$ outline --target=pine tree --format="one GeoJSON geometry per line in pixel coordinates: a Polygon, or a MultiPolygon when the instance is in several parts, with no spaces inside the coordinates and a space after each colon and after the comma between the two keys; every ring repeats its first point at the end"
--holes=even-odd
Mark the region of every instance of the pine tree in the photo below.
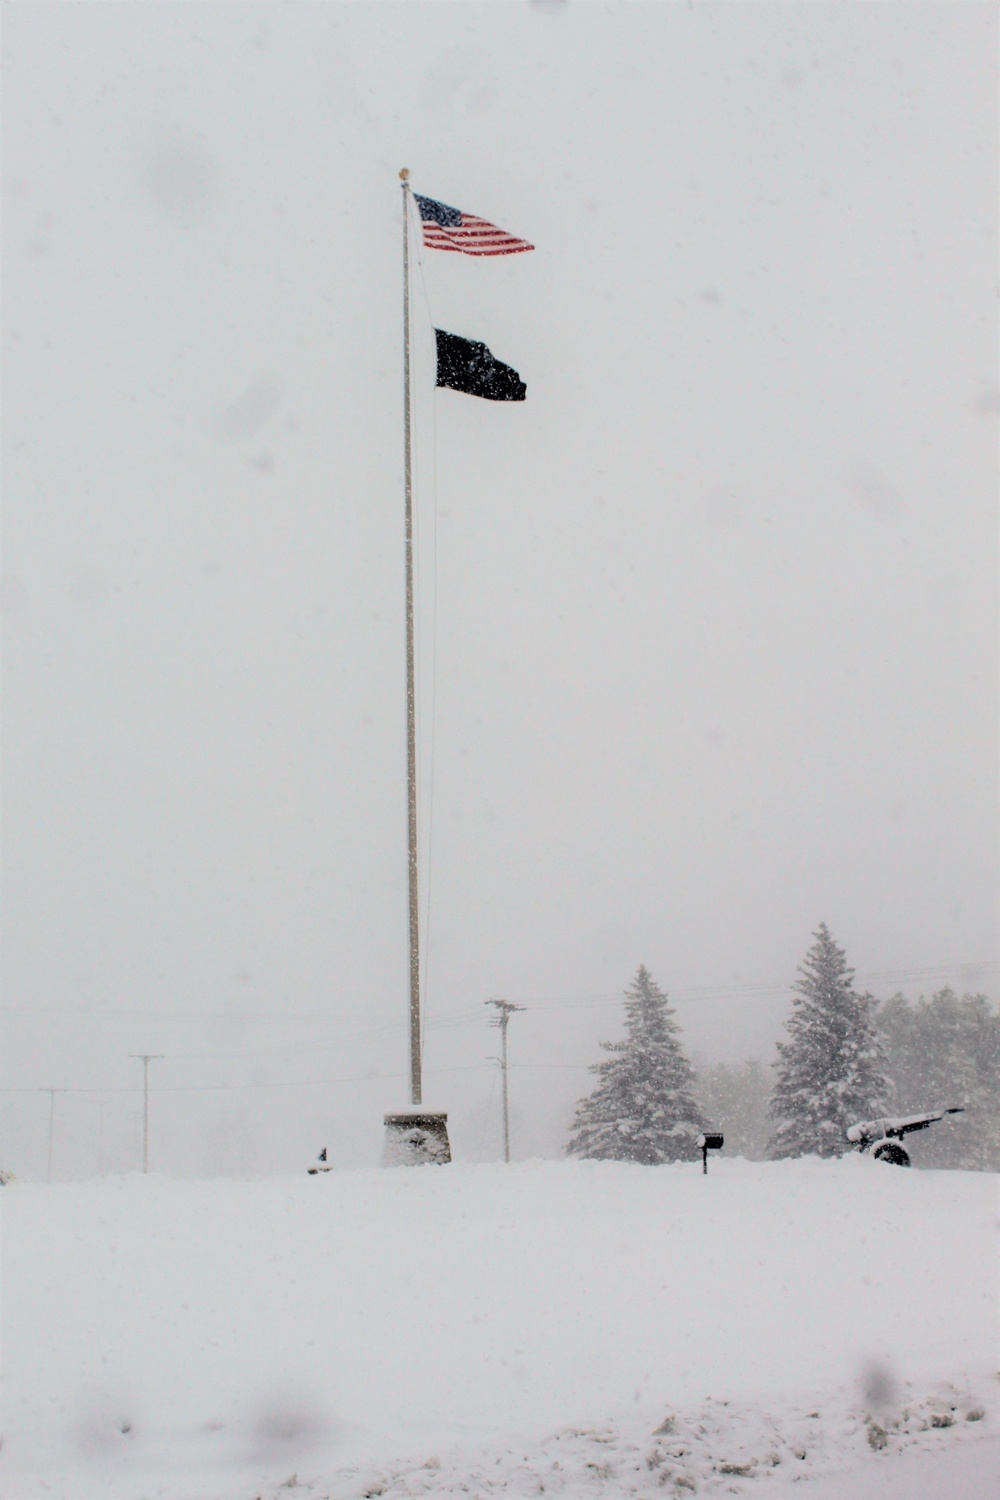
{"type": "Polygon", "coordinates": [[[612,1056],[590,1068],[600,1079],[593,1093],[579,1103],[566,1153],[580,1157],[654,1164],[697,1158],[696,1137],[706,1124],[693,1095],[694,1075],[679,1042],[680,1033],[666,999],[645,967],[641,965],[631,986],[625,993],[626,1040],[601,1045],[612,1056]]]}
{"type": "Polygon", "coordinates": [[[772,1159],[812,1154],[834,1158],[849,1149],[844,1133],[850,1124],[885,1113],[890,1088],[884,1073],[884,1057],[875,1023],[873,997],[853,990],[853,970],[847,966],[844,951],[836,944],[824,923],[814,935],[816,940],[800,969],[792,1012],[787,1025],[791,1041],[778,1044],[777,1075],[769,1112],[779,1123],[768,1145],[772,1159]]]}

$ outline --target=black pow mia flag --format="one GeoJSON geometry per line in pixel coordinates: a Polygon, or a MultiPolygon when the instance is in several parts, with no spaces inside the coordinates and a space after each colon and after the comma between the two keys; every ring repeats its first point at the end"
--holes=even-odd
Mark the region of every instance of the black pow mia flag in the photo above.
{"type": "Polygon", "coordinates": [[[465,339],[437,328],[437,385],[495,401],[525,401],[526,386],[516,370],[496,359],[484,343],[465,339]]]}

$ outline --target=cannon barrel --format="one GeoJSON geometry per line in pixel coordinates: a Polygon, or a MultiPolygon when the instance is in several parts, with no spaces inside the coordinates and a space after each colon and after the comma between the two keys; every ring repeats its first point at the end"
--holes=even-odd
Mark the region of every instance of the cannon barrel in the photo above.
{"type": "Polygon", "coordinates": [[[864,1149],[874,1141],[889,1138],[900,1138],[910,1133],[928,1128],[930,1124],[940,1120],[947,1114],[963,1113],[965,1106],[949,1106],[901,1117],[888,1117],[859,1122],[849,1127],[846,1132],[847,1139],[864,1149]]]}

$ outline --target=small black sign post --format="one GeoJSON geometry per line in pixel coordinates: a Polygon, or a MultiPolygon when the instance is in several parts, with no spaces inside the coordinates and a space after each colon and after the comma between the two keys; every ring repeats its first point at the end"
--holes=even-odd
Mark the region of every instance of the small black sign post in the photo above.
{"type": "Polygon", "coordinates": [[[707,1156],[709,1150],[721,1150],[724,1144],[724,1136],[720,1133],[707,1133],[698,1135],[697,1144],[701,1150],[703,1162],[703,1174],[707,1176],[707,1156]]]}

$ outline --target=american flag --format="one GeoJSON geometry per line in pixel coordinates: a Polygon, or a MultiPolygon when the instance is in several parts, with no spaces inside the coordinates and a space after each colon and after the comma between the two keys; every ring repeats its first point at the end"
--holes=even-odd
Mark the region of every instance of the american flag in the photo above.
{"type": "Polygon", "coordinates": [[[532,250],[534,246],[483,219],[415,193],[414,198],[418,206],[422,223],[424,242],[426,247],[478,256],[491,256],[511,254],[532,250]]]}

